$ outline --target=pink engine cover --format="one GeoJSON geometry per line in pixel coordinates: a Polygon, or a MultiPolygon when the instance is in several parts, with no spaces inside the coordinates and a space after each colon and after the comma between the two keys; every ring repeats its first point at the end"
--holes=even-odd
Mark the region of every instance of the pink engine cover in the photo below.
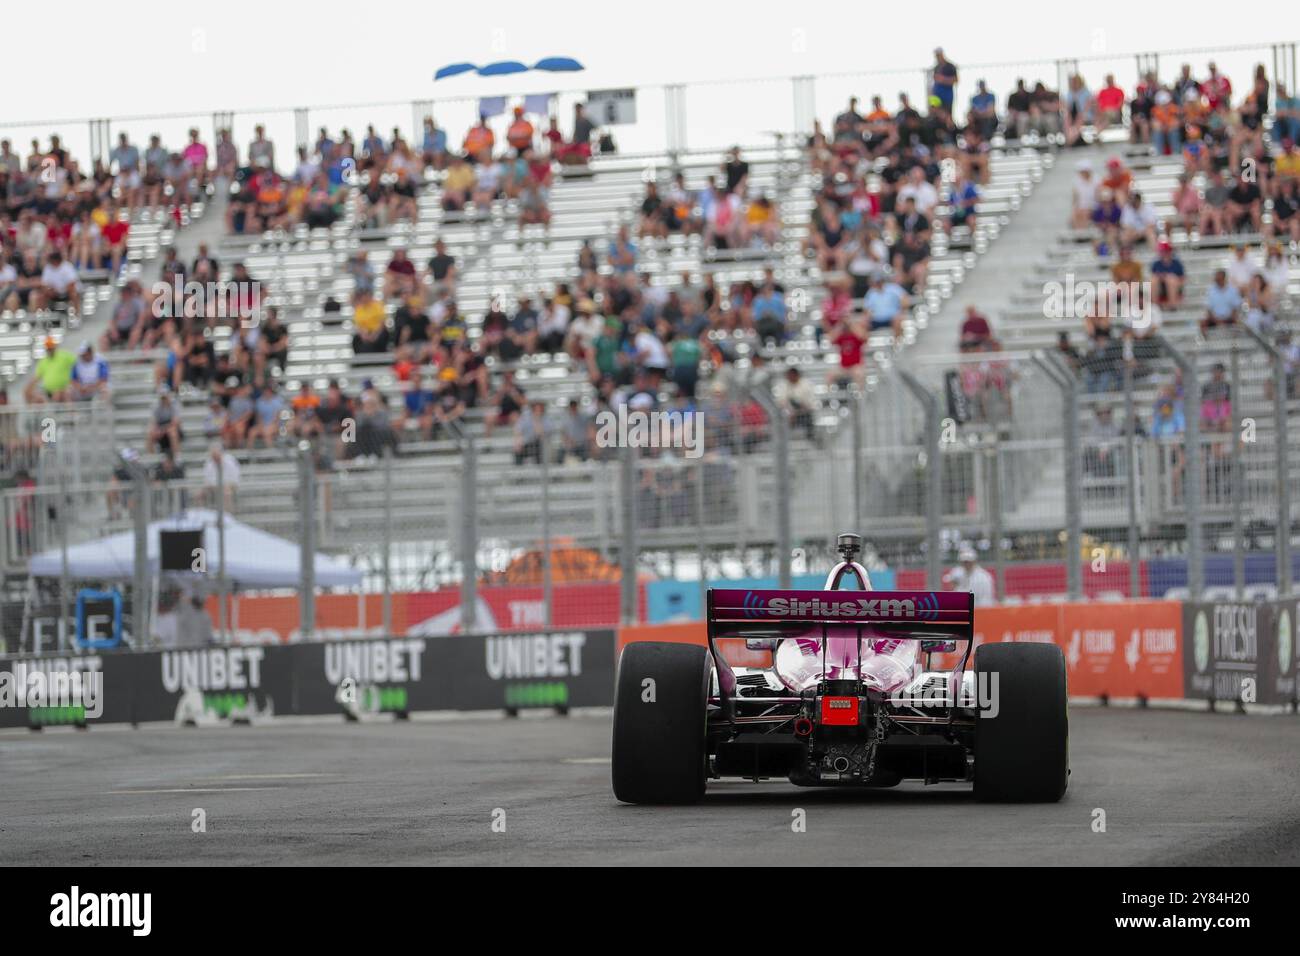
{"type": "Polygon", "coordinates": [[[783,640],[774,655],[774,671],[787,688],[795,692],[803,691],[821,679],[861,679],[874,689],[887,693],[894,691],[916,676],[921,668],[919,642],[915,640],[901,640],[864,628],[861,644],[861,663],[857,658],[858,641],[853,629],[830,627],[826,639],[824,675],[821,628],[783,640]]]}

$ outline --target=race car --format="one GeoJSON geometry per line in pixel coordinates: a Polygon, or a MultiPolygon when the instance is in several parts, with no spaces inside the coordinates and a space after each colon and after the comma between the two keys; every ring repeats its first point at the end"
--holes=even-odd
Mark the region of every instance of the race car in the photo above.
{"type": "Polygon", "coordinates": [[[867,570],[855,560],[862,543],[858,534],[841,534],[837,543],[841,560],[828,576],[824,590],[710,589],[707,593],[707,645],[637,641],[626,646],[618,664],[612,750],[613,791],[618,800],[633,804],[690,803],[702,800],[708,778],[737,777],[758,780],[784,777],[800,786],[892,787],[905,780],[972,783],[976,798],[988,801],[1056,802],[1065,794],[1069,774],[1066,668],[1062,652],[1052,643],[991,643],[974,649],[973,596],[966,592],[874,591],[867,570]],[[852,575],[857,589],[839,587],[852,575]],[[937,666],[935,656],[953,663],[951,668],[937,666]]]}

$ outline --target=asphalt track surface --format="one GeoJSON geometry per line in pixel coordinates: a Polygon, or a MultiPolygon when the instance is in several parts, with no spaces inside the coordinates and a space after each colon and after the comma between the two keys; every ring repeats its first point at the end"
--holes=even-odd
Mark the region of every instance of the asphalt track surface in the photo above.
{"type": "Polygon", "coordinates": [[[1072,776],[1067,796],[1060,804],[1017,806],[976,804],[967,787],[909,785],[882,791],[807,790],[784,783],[713,782],[702,805],[682,808],[623,806],[614,800],[609,781],[610,717],[604,712],[511,720],[480,715],[415,719],[408,723],[283,722],[243,728],[100,727],[0,733],[0,865],[195,864],[760,864],[1300,864],[1300,717],[1073,707],[1071,713],[1072,776]],[[206,813],[207,833],[190,829],[196,807],[206,813]],[[794,812],[806,812],[806,831],[793,832],[794,812]],[[1097,810],[1105,810],[1105,833],[1093,830],[1097,810]]]}

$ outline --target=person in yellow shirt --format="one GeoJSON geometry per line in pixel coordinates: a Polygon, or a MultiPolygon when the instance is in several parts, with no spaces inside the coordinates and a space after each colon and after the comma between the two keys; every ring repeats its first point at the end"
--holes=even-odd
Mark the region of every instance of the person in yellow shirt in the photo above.
{"type": "Polygon", "coordinates": [[[442,208],[446,211],[462,211],[468,202],[477,180],[473,167],[461,156],[454,156],[443,183],[442,208]]]}
{"type": "Polygon", "coordinates": [[[355,305],[353,320],[354,331],[353,342],[354,354],[370,354],[387,352],[389,348],[389,335],[386,311],[383,304],[375,299],[371,293],[367,291],[360,294],[355,305]]]}

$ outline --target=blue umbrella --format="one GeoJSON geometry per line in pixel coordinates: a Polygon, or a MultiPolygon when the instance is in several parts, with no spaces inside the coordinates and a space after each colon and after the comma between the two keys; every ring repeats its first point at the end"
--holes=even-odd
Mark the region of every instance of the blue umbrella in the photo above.
{"type": "Polygon", "coordinates": [[[534,65],[533,69],[554,72],[572,72],[585,70],[583,65],[573,58],[565,57],[548,57],[540,60],[534,65]]]}
{"type": "Polygon", "coordinates": [[[477,72],[482,76],[494,76],[514,74],[528,71],[527,65],[517,61],[499,61],[479,68],[477,72]]]}
{"type": "Polygon", "coordinates": [[[463,62],[445,66],[437,70],[434,77],[435,81],[478,69],[473,63],[463,62]]]}

